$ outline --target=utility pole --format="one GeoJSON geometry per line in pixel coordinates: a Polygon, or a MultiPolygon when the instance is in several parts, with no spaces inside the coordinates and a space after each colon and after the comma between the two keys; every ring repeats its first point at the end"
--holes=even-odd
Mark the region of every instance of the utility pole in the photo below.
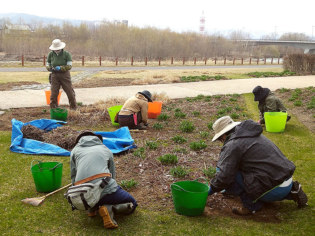
{"type": "Polygon", "coordinates": [[[314,41],[314,30],[315,26],[312,26],[312,41],[314,41]]]}

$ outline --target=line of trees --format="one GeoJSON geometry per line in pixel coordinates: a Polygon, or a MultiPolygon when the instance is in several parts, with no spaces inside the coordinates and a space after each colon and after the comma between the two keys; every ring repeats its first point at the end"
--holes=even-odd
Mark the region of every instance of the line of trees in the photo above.
{"type": "MultiPolygon", "coordinates": [[[[0,36],[0,51],[10,54],[17,54],[46,55],[49,51],[48,47],[50,46],[53,39],[58,38],[67,43],[66,50],[71,52],[74,57],[78,57],[83,55],[90,56],[100,56],[110,58],[129,58],[132,56],[135,58],[144,58],[153,59],[175,57],[181,58],[186,57],[211,58],[218,57],[281,57],[290,53],[303,53],[302,50],[293,48],[276,46],[254,46],[247,47],[243,44],[236,41],[237,40],[250,38],[248,33],[240,31],[231,32],[229,36],[223,36],[219,34],[211,35],[203,35],[192,32],[179,33],[166,29],[162,30],[150,27],[145,28],[131,27],[121,24],[116,24],[108,22],[104,22],[97,26],[83,23],[79,26],[75,26],[65,22],[62,26],[51,25],[45,26],[39,25],[31,27],[33,32],[14,32],[5,34],[2,32],[0,36]]],[[[295,34],[289,33],[281,36],[278,40],[308,40],[309,38],[303,34],[295,34]]],[[[264,39],[273,39],[274,35],[264,36],[264,39]]]]}

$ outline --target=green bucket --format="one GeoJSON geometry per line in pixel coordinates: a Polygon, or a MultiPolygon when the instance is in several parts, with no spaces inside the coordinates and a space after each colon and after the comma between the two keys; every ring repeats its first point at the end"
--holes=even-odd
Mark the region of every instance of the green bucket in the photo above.
{"type": "Polygon", "coordinates": [[[197,216],[202,214],[204,210],[208,196],[209,186],[203,183],[198,182],[197,180],[191,181],[182,181],[171,184],[171,188],[175,210],[179,214],[189,216],[197,216]]]}
{"type": "Polygon", "coordinates": [[[116,114],[120,111],[123,105],[117,105],[115,106],[114,106],[107,108],[107,110],[109,114],[111,121],[112,125],[117,126],[119,126],[119,124],[115,122],[115,118],[116,114]]]}
{"type": "Polygon", "coordinates": [[[61,187],[62,173],[63,164],[59,162],[42,162],[38,161],[37,160],[38,164],[33,165],[34,159],[31,164],[31,170],[35,185],[38,192],[51,192],[61,187]]]}
{"type": "Polygon", "coordinates": [[[51,120],[52,119],[64,121],[68,120],[67,119],[68,112],[67,109],[61,108],[54,108],[50,109],[51,120]]]}
{"type": "Polygon", "coordinates": [[[264,115],[266,130],[268,132],[283,132],[285,129],[287,118],[287,113],[285,112],[265,112],[264,115]]]}

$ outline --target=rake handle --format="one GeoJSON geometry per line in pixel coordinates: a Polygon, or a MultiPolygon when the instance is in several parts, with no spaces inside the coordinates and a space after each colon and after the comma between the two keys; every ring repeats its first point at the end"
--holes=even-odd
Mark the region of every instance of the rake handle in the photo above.
{"type": "Polygon", "coordinates": [[[43,196],[43,198],[45,198],[54,194],[55,193],[60,191],[71,186],[73,184],[71,183],[58,189],[43,196]]]}

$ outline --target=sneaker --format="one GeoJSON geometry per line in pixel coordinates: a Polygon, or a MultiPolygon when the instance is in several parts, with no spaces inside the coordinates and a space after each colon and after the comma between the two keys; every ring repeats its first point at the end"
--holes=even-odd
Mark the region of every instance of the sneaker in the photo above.
{"type": "Polygon", "coordinates": [[[307,196],[302,189],[301,184],[297,181],[293,181],[292,187],[291,190],[291,195],[294,201],[297,202],[299,208],[301,208],[307,206],[308,199],[307,196]]]}
{"type": "Polygon", "coordinates": [[[251,211],[248,209],[244,207],[233,207],[232,209],[232,213],[236,214],[237,215],[245,216],[246,215],[251,215],[255,213],[255,211],[251,211]]]}
{"type": "Polygon", "coordinates": [[[101,206],[99,209],[99,213],[100,215],[103,219],[104,227],[110,229],[117,228],[118,226],[117,224],[113,222],[113,219],[112,219],[106,206],[101,206]]]}

